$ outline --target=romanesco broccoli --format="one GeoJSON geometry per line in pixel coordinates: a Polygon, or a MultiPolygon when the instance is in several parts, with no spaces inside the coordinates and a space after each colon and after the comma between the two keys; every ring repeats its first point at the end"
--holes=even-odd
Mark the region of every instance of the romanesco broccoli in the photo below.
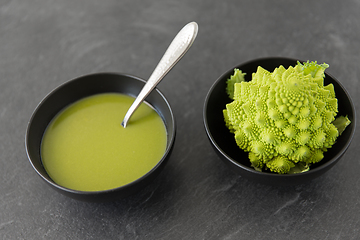
{"type": "Polygon", "coordinates": [[[311,164],[321,161],[324,157],[323,153],[334,144],[337,138],[350,122],[349,118],[341,116],[335,120],[338,110],[338,104],[332,84],[324,86],[324,72],[328,65],[308,61],[303,63],[299,63],[294,67],[290,66],[287,70],[281,66],[270,72],[259,66],[256,73],[251,74],[253,79],[249,82],[244,81],[244,73],[235,68],[234,74],[228,80],[227,94],[234,101],[226,105],[223,112],[226,125],[234,135],[236,143],[240,148],[249,153],[249,159],[253,167],[257,170],[269,169],[270,171],[282,174],[308,171],[311,164]]]}

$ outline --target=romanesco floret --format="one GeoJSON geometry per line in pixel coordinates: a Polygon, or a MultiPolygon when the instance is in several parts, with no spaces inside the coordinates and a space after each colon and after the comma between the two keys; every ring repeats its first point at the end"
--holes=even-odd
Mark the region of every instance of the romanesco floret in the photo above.
{"type": "Polygon", "coordinates": [[[338,105],[333,85],[331,84],[324,86],[324,72],[328,65],[310,61],[299,63],[294,67],[290,66],[287,70],[281,66],[270,72],[259,66],[256,73],[252,73],[252,80],[248,82],[244,81],[244,73],[235,68],[234,74],[228,80],[227,94],[234,101],[226,105],[223,112],[226,125],[234,135],[236,143],[240,148],[249,153],[249,159],[253,167],[257,170],[267,169],[280,174],[301,172],[309,170],[309,166],[322,160],[327,149],[332,147],[340,133],[350,124],[350,120],[346,117],[341,116],[335,120],[338,110],[338,105]]]}
{"type": "Polygon", "coordinates": [[[234,98],[234,87],[235,83],[239,83],[245,81],[244,77],[246,74],[247,73],[242,73],[242,71],[238,69],[235,68],[234,70],[234,74],[227,80],[227,86],[226,90],[229,97],[232,99],[234,98]]]}

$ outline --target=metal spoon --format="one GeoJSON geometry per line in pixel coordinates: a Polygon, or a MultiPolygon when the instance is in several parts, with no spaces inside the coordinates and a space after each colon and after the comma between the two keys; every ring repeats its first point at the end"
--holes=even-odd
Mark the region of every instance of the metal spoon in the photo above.
{"type": "Polygon", "coordinates": [[[125,116],[121,124],[125,128],[130,118],[133,113],[142,102],[156,86],[184,55],[188,50],[191,46],[195,39],[197,35],[198,30],[198,26],[196,22],[191,22],[184,26],[180,31],[175,37],[171,43],[160,61],[148,80],[133,103],[130,107],[125,116]]]}

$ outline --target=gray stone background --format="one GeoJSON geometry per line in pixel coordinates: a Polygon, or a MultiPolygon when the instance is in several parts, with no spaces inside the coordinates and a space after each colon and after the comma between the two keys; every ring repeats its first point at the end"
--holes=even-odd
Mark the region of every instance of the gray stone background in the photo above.
{"type": "Polygon", "coordinates": [[[214,153],[204,131],[202,119],[202,108],[206,93],[212,84],[223,72],[240,63],[260,57],[281,56],[328,63],[330,67],[327,72],[339,79],[349,92],[358,110],[360,66],[360,0],[277,1],[259,0],[155,0],[151,1],[129,0],[31,0],[0,0],[0,239],[360,239],[360,173],[358,133],[340,163],[323,176],[307,184],[285,188],[265,186],[251,182],[232,172],[214,153]],[[191,49],[158,87],[167,97],[174,111],[177,122],[177,138],[173,153],[168,164],[158,178],[146,188],[133,196],[111,203],[86,203],[70,199],[54,191],[44,183],[31,167],[25,153],[24,140],[27,123],[35,107],[48,92],[71,78],[94,72],[124,72],[147,79],[174,36],[190,20],[199,23],[199,34],[191,49]]]}

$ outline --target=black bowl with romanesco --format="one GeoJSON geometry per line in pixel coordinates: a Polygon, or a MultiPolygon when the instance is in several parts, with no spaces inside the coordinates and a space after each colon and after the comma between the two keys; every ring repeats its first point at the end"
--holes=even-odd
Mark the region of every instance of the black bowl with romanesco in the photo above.
{"type": "Polygon", "coordinates": [[[339,82],[324,71],[329,65],[315,62],[302,62],[294,59],[280,58],[266,58],[256,60],[234,67],[221,76],[211,88],[205,100],[204,113],[204,123],[207,134],[216,151],[225,162],[244,175],[265,182],[269,182],[268,176],[274,176],[275,182],[280,182],[279,177],[288,177],[287,183],[295,183],[318,176],[332,167],[348,148],[355,130],[355,110],[349,94],[339,82]]]}

